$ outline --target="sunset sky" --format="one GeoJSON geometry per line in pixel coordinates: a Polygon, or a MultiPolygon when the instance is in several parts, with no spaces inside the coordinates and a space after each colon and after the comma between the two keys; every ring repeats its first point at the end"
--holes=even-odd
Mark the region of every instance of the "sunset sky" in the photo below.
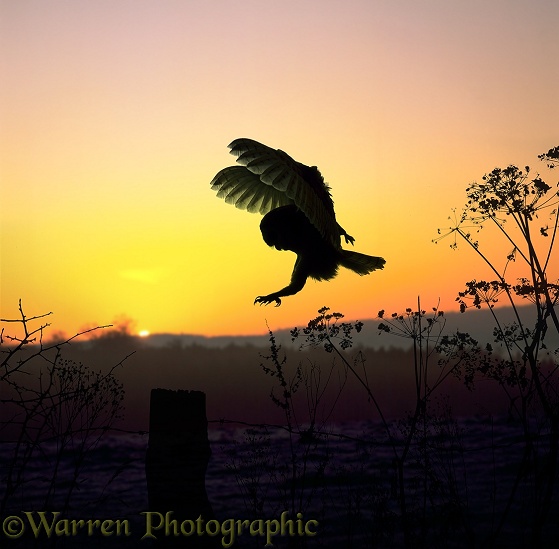
{"type": "MultiPolygon", "coordinates": [[[[453,299],[468,279],[487,277],[487,271],[466,247],[453,252],[445,241],[433,245],[439,227],[447,227],[452,208],[464,206],[466,186],[493,168],[513,164],[543,169],[536,156],[559,144],[559,3],[554,0],[513,1],[247,0],[117,0],[74,1],[0,0],[0,48],[1,318],[15,318],[20,297],[28,316],[52,311],[52,329],[71,334],[91,325],[129,318],[136,331],[208,334],[247,334],[304,324],[324,304],[352,319],[374,317],[380,308],[392,312],[415,304],[418,294],[427,308],[441,300],[442,308],[457,310],[453,299]],[[208,184],[218,170],[235,162],[226,146],[237,137],[249,137],[285,151],[304,164],[317,165],[332,188],[338,222],[356,239],[354,250],[386,258],[386,269],[362,278],[346,270],[330,283],[309,281],[301,294],[284,299],[281,308],[253,306],[254,297],[278,290],[288,283],[296,256],[267,248],[259,232],[260,215],[238,210],[217,198],[208,184]]],[[[486,234],[489,249],[500,245],[486,234]]]]}

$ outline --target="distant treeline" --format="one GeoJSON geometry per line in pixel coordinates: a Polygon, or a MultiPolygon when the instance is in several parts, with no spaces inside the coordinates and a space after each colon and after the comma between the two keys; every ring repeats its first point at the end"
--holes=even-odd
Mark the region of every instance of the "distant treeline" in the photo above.
{"type": "MultiPolygon", "coordinates": [[[[282,421],[281,411],[271,401],[270,394],[275,380],[264,373],[261,364],[266,366],[270,348],[231,344],[222,348],[209,348],[198,344],[183,346],[175,343],[168,346],[156,347],[149,345],[141,338],[125,335],[114,335],[65,346],[63,357],[85,364],[94,371],[107,371],[126,356],[133,352],[113,374],[125,387],[125,413],[120,427],[132,430],[148,430],[150,390],[154,388],[197,390],[206,392],[208,420],[222,419],[256,423],[278,423],[282,421]]],[[[350,374],[346,377],[344,367],[340,360],[320,349],[304,350],[286,348],[279,352],[287,358],[285,369],[287,376],[293,375],[300,363],[304,372],[312,368],[320,368],[322,381],[326,386],[323,409],[329,421],[374,420],[378,418],[364,391],[350,374]],[[330,405],[342,388],[341,393],[331,414],[330,405]]],[[[365,373],[386,417],[398,418],[407,412],[414,401],[414,371],[412,351],[392,348],[375,350],[361,347],[353,347],[345,352],[353,359],[357,358],[356,367],[365,373]]],[[[506,413],[506,404],[496,384],[478,384],[473,392],[469,391],[454,377],[447,380],[438,394],[441,399],[448,395],[454,416],[491,413],[496,414],[506,413]]],[[[296,395],[302,407],[306,406],[305,395],[296,395]]],[[[438,366],[434,355],[431,372],[436,375],[438,366]]],[[[41,369],[45,365],[37,362],[36,368],[41,369]]]]}

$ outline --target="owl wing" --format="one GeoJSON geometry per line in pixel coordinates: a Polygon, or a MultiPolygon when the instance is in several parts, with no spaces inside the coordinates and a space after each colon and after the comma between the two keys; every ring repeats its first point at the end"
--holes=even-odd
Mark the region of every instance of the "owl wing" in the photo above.
{"type": "Polygon", "coordinates": [[[241,166],[230,167],[220,171],[211,182],[212,189],[218,191],[217,196],[242,209],[263,214],[282,205],[295,204],[319,231],[323,237],[335,246],[340,247],[340,228],[336,221],[332,202],[328,190],[316,168],[309,168],[297,162],[286,153],[280,150],[273,149],[251,139],[241,138],[233,141],[229,146],[241,166]]]}

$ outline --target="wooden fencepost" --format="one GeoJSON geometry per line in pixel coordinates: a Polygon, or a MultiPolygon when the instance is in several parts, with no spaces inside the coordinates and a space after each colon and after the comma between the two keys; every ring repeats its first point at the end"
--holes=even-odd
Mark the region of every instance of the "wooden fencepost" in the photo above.
{"type": "Polygon", "coordinates": [[[205,393],[198,391],[154,389],[151,391],[150,408],[149,440],[146,458],[146,477],[147,481],[149,510],[163,516],[170,512],[168,518],[175,521],[166,533],[162,529],[156,533],[159,544],[164,547],[220,547],[219,538],[207,536],[175,534],[179,525],[186,520],[195,521],[200,517],[206,522],[215,518],[205,487],[205,476],[211,453],[207,429],[206,404],[205,393]]]}

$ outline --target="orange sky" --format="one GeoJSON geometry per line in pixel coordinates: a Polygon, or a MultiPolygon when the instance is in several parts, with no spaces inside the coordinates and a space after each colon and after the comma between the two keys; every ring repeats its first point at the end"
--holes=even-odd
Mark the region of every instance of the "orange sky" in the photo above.
{"type": "Polygon", "coordinates": [[[558,4],[554,0],[516,1],[297,1],[118,0],[74,1],[0,0],[0,49],[1,317],[14,318],[20,297],[29,316],[53,310],[52,327],[70,334],[87,325],[109,323],[122,316],[132,319],[138,331],[216,334],[262,333],[266,330],[304,324],[323,304],[357,319],[414,305],[419,294],[427,308],[441,299],[443,307],[455,309],[454,298],[465,281],[488,273],[465,247],[457,252],[431,242],[453,208],[464,205],[464,187],[497,165],[538,165],[537,155],[559,144],[558,4]],[[236,137],[249,137],[283,150],[305,164],[318,165],[332,189],[339,223],[356,238],[355,250],[386,258],[386,269],[363,278],[346,271],[327,284],[310,281],[300,294],[284,299],[281,308],[253,306],[254,297],[276,291],[288,283],[295,255],[269,249],[259,236],[260,215],[239,211],[216,198],[208,184],[218,169],[235,163],[226,146],[236,137]]]}

